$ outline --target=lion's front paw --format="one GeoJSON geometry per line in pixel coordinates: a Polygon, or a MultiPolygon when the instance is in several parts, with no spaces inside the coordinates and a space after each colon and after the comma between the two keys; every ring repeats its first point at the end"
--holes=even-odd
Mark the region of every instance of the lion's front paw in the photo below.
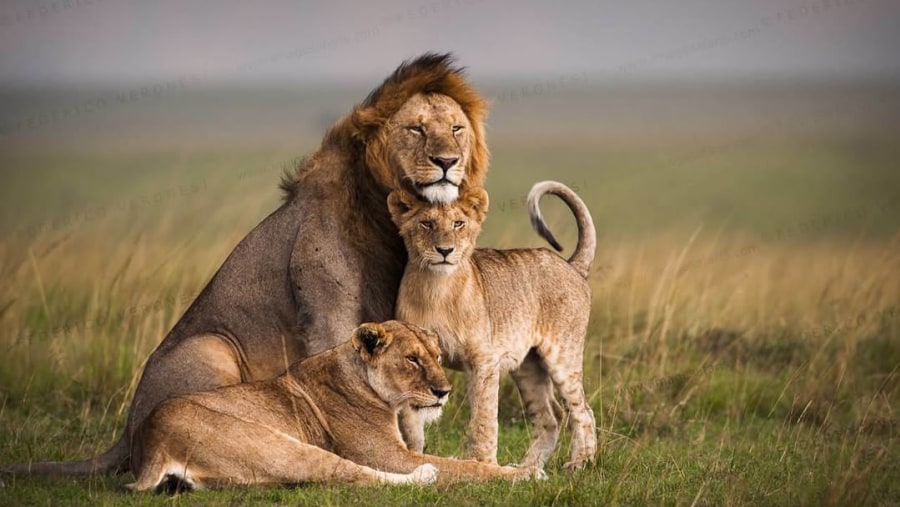
{"type": "Polygon", "coordinates": [[[410,475],[414,483],[427,484],[434,483],[437,479],[439,471],[434,465],[426,463],[426,464],[421,465],[411,472],[410,475]]]}

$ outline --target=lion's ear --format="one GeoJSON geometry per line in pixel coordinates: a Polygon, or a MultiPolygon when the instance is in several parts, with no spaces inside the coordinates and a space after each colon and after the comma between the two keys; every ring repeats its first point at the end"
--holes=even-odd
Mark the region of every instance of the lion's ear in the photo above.
{"type": "Polygon", "coordinates": [[[415,196],[402,189],[395,189],[389,195],[387,201],[390,214],[393,222],[399,227],[400,227],[404,215],[411,211],[416,201],[415,196]]]}
{"type": "Polygon", "coordinates": [[[377,323],[364,323],[357,328],[353,333],[351,340],[353,348],[360,353],[364,360],[368,360],[378,352],[390,345],[392,337],[382,325],[377,323]]]}
{"type": "Polygon", "coordinates": [[[478,223],[482,223],[486,217],[489,205],[489,198],[487,192],[481,187],[468,187],[459,199],[460,203],[468,210],[467,213],[475,219],[478,223]]]}
{"type": "Polygon", "coordinates": [[[358,107],[351,114],[350,121],[355,129],[354,136],[366,144],[375,136],[382,124],[379,113],[375,108],[371,107],[366,108],[358,107]]]}

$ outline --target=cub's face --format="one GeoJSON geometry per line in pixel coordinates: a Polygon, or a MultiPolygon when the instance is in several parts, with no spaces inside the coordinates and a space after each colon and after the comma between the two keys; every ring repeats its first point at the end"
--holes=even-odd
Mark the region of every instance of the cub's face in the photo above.
{"type": "Polygon", "coordinates": [[[405,243],[411,264],[441,274],[450,274],[456,271],[460,263],[470,257],[487,211],[488,199],[486,192],[480,188],[470,188],[456,202],[448,204],[437,204],[425,202],[402,190],[395,190],[389,195],[388,203],[392,219],[397,226],[405,243]]]}
{"type": "Polygon", "coordinates": [[[430,202],[448,203],[457,199],[470,159],[475,133],[465,112],[452,98],[441,94],[423,94],[419,93],[408,99],[390,119],[386,126],[388,159],[392,167],[400,171],[400,178],[410,183],[416,192],[430,202]]]}
{"type": "Polygon", "coordinates": [[[366,365],[369,384],[381,399],[397,411],[407,406],[421,413],[426,421],[438,418],[448,398],[451,386],[440,364],[441,356],[437,335],[413,325],[398,321],[388,321],[381,324],[373,323],[363,324],[353,332],[352,343],[366,365]]]}

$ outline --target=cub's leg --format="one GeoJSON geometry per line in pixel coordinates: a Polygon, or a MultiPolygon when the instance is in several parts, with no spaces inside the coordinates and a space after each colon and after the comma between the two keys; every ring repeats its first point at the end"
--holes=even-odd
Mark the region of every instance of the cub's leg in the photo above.
{"type": "Polygon", "coordinates": [[[562,409],[554,398],[554,388],[551,379],[537,354],[533,350],[527,356],[519,368],[510,372],[523,400],[526,412],[533,428],[534,434],[532,442],[520,466],[525,467],[542,468],[550,458],[556,446],[559,433],[559,422],[562,418],[562,409]]]}
{"type": "MultiPolygon", "coordinates": [[[[572,438],[571,460],[564,465],[571,469],[581,468],[588,462],[593,460],[597,450],[596,427],[593,412],[586,399],[583,384],[583,347],[579,344],[575,349],[559,350],[559,348],[539,351],[544,359],[552,379],[569,413],[572,438]]],[[[564,338],[558,343],[576,344],[579,340],[573,340],[566,342],[564,338]]]]}
{"type": "Polygon", "coordinates": [[[500,372],[495,364],[488,365],[477,365],[466,374],[467,390],[470,406],[471,416],[468,426],[468,456],[478,461],[488,463],[496,463],[498,439],[498,404],[500,372]]]}
{"type": "Polygon", "coordinates": [[[401,410],[398,416],[398,423],[401,434],[405,443],[410,451],[420,452],[424,452],[425,436],[425,422],[415,410],[407,407],[401,410]]]}

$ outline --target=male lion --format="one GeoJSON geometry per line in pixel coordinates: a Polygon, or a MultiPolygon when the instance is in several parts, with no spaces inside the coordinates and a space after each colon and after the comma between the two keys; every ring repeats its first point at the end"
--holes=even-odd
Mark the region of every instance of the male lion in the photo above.
{"type": "Polygon", "coordinates": [[[450,55],[427,54],[403,64],[326,134],[319,149],[282,182],[286,201],[243,239],[149,358],[136,390],[123,436],[106,453],[81,462],[41,463],[10,466],[6,470],[52,473],[84,473],[127,470],[133,434],[154,407],[167,398],[227,385],[275,377],[285,371],[286,365],[336,345],[361,322],[391,319],[406,254],[384,203],[390,190],[402,187],[433,201],[451,202],[462,188],[482,185],[489,164],[483,129],[486,103],[466,81],[450,55]]]}
{"type": "MultiPolygon", "coordinates": [[[[560,196],[576,216],[579,233],[578,244],[568,262],[546,249],[493,250],[473,247],[488,208],[488,194],[481,188],[471,188],[452,204],[429,204],[402,190],[395,190],[388,198],[389,209],[408,250],[409,259],[397,298],[397,318],[437,331],[449,366],[465,371],[471,416],[468,428],[468,455],[480,461],[496,462],[498,422],[497,417],[500,374],[509,370],[518,388],[536,433],[521,466],[542,468],[555,448],[559,432],[558,421],[561,411],[552,391],[555,384],[570,414],[573,437],[569,468],[578,468],[594,458],[597,446],[594,417],[583,390],[583,349],[591,303],[591,289],[586,279],[596,251],[596,235],[590,214],[580,197],[567,187],[554,181],[535,184],[528,198],[533,226],[546,240],[561,250],[544,222],[537,202],[546,192],[560,196]]],[[[422,439],[423,424],[407,417],[403,433],[422,439]]]]}
{"type": "Polygon", "coordinates": [[[543,472],[425,455],[408,450],[397,429],[397,411],[407,407],[431,417],[438,416],[452,389],[441,367],[437,335],[395,320],[380,324],[367,322],[355,330],[350,341],[292,365],[286,373],[274,379],[222,387],[213,391],[188,394],[164,401],[146,418],[135,437],[132,464],[137,480],[127,487],[140,491],[183,483],[190,489],[230,485],[319,483],[404,483],[445,481],[523,478],[543,472]]]}

